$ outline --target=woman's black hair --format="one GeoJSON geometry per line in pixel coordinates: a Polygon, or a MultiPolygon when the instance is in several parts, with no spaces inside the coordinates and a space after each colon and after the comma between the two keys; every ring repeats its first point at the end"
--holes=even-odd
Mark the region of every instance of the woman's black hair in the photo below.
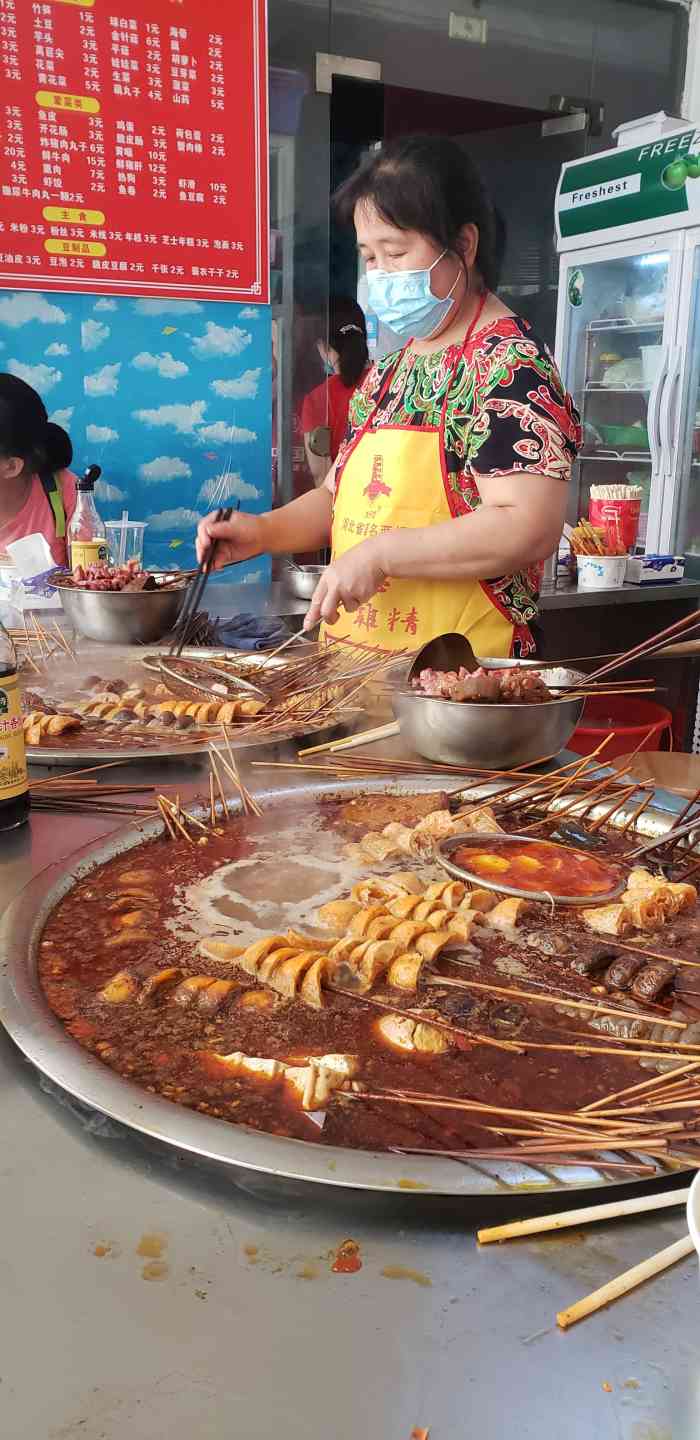
{"type": "Polygon", "coordinates": [[[352,297],[331,297],[330,305],[328,345],[338,353],[340,377],[346,387],[354,389],[368,365],[369,359],[367,344],[365,315],[359,305],[352,297]]]}
{"type": "Polygon", "coordinates": [[[418,136],[398,138],[370,153],[336,193],[334,200],[340,222],[351,223],[357,202],[370,201],[383,218],[398,229],[415,231],[428,236],[442,249],[461,254],[460,233],[464,226],[473,224],[479,233],[476,266],[485,285],[491,290],[497,287],[503,247],[499,240],[493,206],[474,164],[458,142],[447,136],[418,136]]]}
{"type": "Polygon", "coordinates": [[[26,470],[43,475],[50,475],[69,466],[74,456],[69,435],[60,427],[48,421],[45,405],[36,391],[19,377],[8,373],[0,373],[0,453],[5,457],[16,457],[23,460],[26,470]]]}
{"type": "Polygon", "coordinates": [[[45,445],[49,467],[52,473],[70,468],[73,460],[73,446],[69,435],[64,429],[50,421],[47,426],[45,445]]]}

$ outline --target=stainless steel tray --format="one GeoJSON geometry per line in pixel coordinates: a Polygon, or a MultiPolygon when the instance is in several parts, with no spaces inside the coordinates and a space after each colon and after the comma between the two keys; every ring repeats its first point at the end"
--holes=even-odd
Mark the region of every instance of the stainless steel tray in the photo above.
{"type": "MultiPolygon", "coordinates": [[[[402,1156],[330,1147],[266,1134],[209,1117],[154,1096],[111,1071],[69,1037],[48,1005],[38,982],[37,961],[41,932],[51,911],[76,883],[98,866],[163,832],[159,819],[114,832],[108,839],[78,850],[69,863],[50,866],[32,881],[9,907],[0,924],[0,1021],[27,1058],[53,1082],[86,1104],[141,1133],[188,1152],[246,1171],[292,1180],[386,1193],[415,1190],[416,1195],[450,1196],[515,1197],[529,1191],[568,1192],[620,1184],[601,1168],[585,1164],[576,1167],[532,1166],[517,1162],[459,1162],[439,1157],[402,1156]]],[[[410,784],[349,780],[260,793],[261,804],[296,805],[303,796],[358,792],[412,792],[437,788],[435,777],[412,777],[410,784]]],[[[675,798],[657,791],[656,804],[644,813],[643,834],[663,834],[672,822],[675,798]]],[[[470,790],[470,799],[482,798],[497,786],[470,790]]],[[[668,1173],[657,1166],[658,1176],[668,1173]]]]}
{"type": "MultiPolygon", "coordinates": [[[[86,733],[84,746],[67,747],[44,745],[27,747],[27,759],[31,764],[75,768],[83,764],[113,761],[140,762],[158,761],[182,758],[190,761],[207,756],[209,742],[220,738],[219,729],[213,728],[201,739],[174,744],[166,734],[160,743],[148,747],[99,745],[92,743],[86,733]]],[[[85,676],[93,664],[96,671],[106,669],[122,678],[143,679],[142,666],[155,656],[166,657],[169,647],[150,646],[147,652],[141,646],[105,647],[94,644],[80,649],[80,671],[85,676]]],[[[269,737],[257,735],[237,737],[234,729],[229,733],[233,748],[246,749],[283,743],[308,736],[321,737],[333,735],[339,727],[326,721],[320,724],[295,726],[269,737]]],[[[207,649],[184,647],[182,653],[184,659],[239,659],[253,671],[268,659],[264,652],[240,652],[229,649],[207,649]]],[[[52,679],[50,674],[35,681],[33,676],[26,676],[28,688],[41,690],[54,684],[57,698],[70,697],[71,670],[63,670],[57,681],[52,679]]],[[[273,667],[285,663],[274,659],[270,662],[273,667]]]]}

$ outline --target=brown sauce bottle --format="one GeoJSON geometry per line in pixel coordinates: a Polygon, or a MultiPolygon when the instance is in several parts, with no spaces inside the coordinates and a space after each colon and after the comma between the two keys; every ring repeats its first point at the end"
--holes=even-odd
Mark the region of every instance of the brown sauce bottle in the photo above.
{"type": "Polygon", "coordinates": [[[30,807],[29,788],[16,655],[11,638],[0,623],[0,832],[18,827],[28,820],[30,807]]]}

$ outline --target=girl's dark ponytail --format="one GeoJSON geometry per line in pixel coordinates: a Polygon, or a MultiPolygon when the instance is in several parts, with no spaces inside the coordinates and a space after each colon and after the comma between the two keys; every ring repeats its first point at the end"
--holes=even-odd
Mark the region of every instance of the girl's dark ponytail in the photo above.
{"type": "Polygon", "coordinates": [[[365,317],[358,303],[349,297],[337,297],[331,301],[329,331],[329,346],[338,353],[340,377],[346,387],[354,389],[357,385],[369,363],[365,317]]]}
{"type": "Polygon", "coordinates": [[[46,467],[51,474],[55,474],[59,471],[69,469],[73,460],[73,449],[71,440],[66,431],[52,422],[48,422],[45,429],[43,440],[43,447],[46,467]]]}
{"type": "Polygon", "coordinates": [[[341,344],[333,347],[338,350],[340,376],[345,386],[354,389],[358,383],[368,364],[368,353],[366,337],[363,332],[359,332],[353,328],[340,336],[341,344]]]}

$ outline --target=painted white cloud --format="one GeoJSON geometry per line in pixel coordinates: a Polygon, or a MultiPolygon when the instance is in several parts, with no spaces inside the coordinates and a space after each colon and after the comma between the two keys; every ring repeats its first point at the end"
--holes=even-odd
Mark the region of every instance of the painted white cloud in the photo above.
{"type": "Polygon", "coordinates": [[[201,302],[191,301],[181,301],[164,298],[147,298],[133,301],[133,309],[140,314],[152,316],[162,316],[166,315],[179,316],[198,313],[203,309],[201,302]]]}
{"type": "Polygon", "coordinates": [[[115,312],[118,308],[116,299],[106,298],[102,298],[97,301],[93,308],[95,312],[115,312]]]}
{"type": "Polygon", "coordinates": [[[200,490],[197,497],[198,501],[213,505],[222,505],[229,499],[252,500],[261,498],[261,491],[245,479],[237,472],[226,471],[205,481],[200,490]]]}
{"type": "Polygon", "coordinates": [[[192,434],[202,422],[206,408],[206,401],[200,400],[185,404],[166,404],[154,409],[141,409],[133,412],[135,418],[151,428],[168,427],[180,434],[192,434]]]}
{"type": "Polygon", "coordinates": [[[69,426],[74,413],[74,407],[65,407],[67,408],[57,409],[49,415],[49,421],[65,428],[69,426]]]}
{"type": "Polygon", "coordinates": [[[145,371],[156,371],[162,379],[174,379],[183,377],[189,373],[189,368],[187,364],[174,358],[172,354],[166,351],[161,354],[154,354],[144,351],[136,355],[131,362],[134,368],[145,371]]]}
{"type": "Polygon", "coordinates": [[[43,324],[64,325],[67,321],[68,317],[64,311],[57,306],[52,304],[39,292],[24,292],[14,293],[0,300],[0,323],[12,329],[19,328],[33,321],[43,324]]]}
{"type": "Polygon", "coordinates": [[[119,440],[119,433],[115,430],[107,426],[101,426],[93,424],[88,424],[86,428],[86,437],[88,442],[98,444],[106,444],[119,440]]]}
{"type": "Polygon", "coordinates": [[[54,367],[49,366],[41,362],[35,365],[27,364],[12,357],[7,363],[7,368],[9,372],[18,377],[34,388],[42,395],[48,394],[62,379],[62,372],[54,367]]]}
{"type": "Polygon", "coordinates": [[[257,396],[261,372],[261,368],[245,370],[239,377],[232,379],[221,379],[211,382],[211,388],[219,397],[236,400],[253,399],[257,396]]]}
{"type": "Polygon", "coordinates": [[[45,349],[44,353],[46,357],[67,357],[70,353],[69,345],[57,342],[54,342],[45,349]]]}
{"type": "Polygon", "coordinates": [[[223,421],[218,421],[198,429],[198,438],[202,443],[226,445],[251,443],[257,439],[257,434],[251,430],[233,425],[223,421]]]}
{"type": "Polygon", "coordinates": [[[211,321],[207,321],[204,333],[193,340],[191,351],[198,359],[206,359],[238,356],[250,345],[252,338],[250,334],[236,325],[229,327],[221,326],[211,321]]]}
{"type": "Polygon", "coordinates": [[[83,350],[89,352],[97,350],[109,337],[111,333],[110,326],[100,321],[89,318],[81,324],[81,337],[83,350]]]}
{"type": "Polygon", "coordinates": [[[124,491],[113,485],[99,478],[95,486],[95,495],[97,500],[106,503],[120,503],[126,500],[126,495],[124,491]]]}
{"type": "Polygon", "coordinates": [[[250,572],[244,576],[240,582],[242,584],[257,584],[262,582],[263,576],[262,570],[258,570],[253,572],[250,572]]]}
{"type": "Polygon", "coordinates": [[[160,531],[177,530],[189,530],[195,528],[203,517],[197,512],[184,506],[179,508],[169,509],[149,516],[147,524],[154,530],[160,531]]]}
{"type": "Polygon", "coordinates": [[[249,306],[246,306],[240,312],[240,318],[246,320],[253,320],[258,318],[259,312],[258,308],[249,306]]]}
{"type": "Polygon", "coordinates": [[[84,390],[87,397],[95,398],[115,395],[119,387],[119,376],[122,366],[122,362],[117,362],[113,364],[107,364],[96,371],[84,376],[84,390]]]}
{"type": "Polygon", "coordinates": [[[160,456],[149,462],[142,464],[139,468],[139,475],[148,483],[158,483],[171,481],[177,479],[190,479],[192,472],[190,466],[179,457],[160,456]]]}

